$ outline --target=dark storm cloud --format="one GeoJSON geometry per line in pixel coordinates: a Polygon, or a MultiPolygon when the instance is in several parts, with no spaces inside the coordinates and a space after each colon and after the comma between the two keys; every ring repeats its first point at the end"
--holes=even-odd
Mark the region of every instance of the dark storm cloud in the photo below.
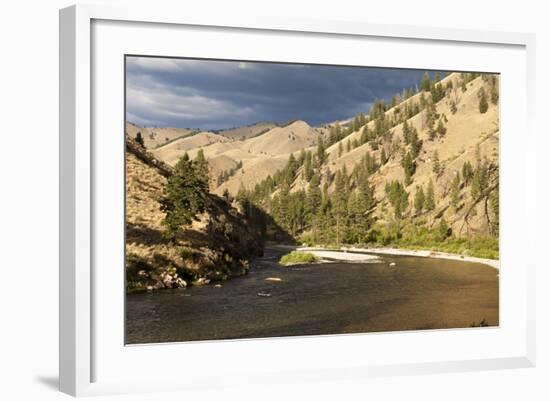
{"type": "Polygon", "coordinates": [[[234,127],[261,121],[283,122],[294,119],[302,119],[313,125],[348,118],[360,112],[368,112],[370,105],[377,99],[390,99],[395,93],[401,93],[403,89],[415,86],[424,71],[372,68],[345,67],[225,61],[190,60],[136,57],[127,57],[127,119],[138,124],[146,125],[216,129],[234,127]]]}

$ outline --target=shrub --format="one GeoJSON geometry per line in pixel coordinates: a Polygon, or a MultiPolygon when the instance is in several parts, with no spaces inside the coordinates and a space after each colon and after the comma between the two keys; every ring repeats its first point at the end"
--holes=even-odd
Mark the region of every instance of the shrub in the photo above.
{"type": "Polygon", "coordinates": [[[305,252],[293,251],[290,253],[282,256],[279,262],[282,265],[302,264],[309,263],[314,263],[320,261],[317,257],[311,253],[305,252]]]}

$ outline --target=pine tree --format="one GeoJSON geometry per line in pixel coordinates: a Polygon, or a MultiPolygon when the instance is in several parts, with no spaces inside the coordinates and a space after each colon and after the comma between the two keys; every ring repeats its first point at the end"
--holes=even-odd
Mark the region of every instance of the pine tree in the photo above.
{"type": "Polygon", "coordinates": [[[415,197],[414,204],[417,214],[420,214],[424,208],[425,200],[425,196],[424,191],[422,186],[418,187],[417,186],[415,197]]]}
{"type": "Polygon", "coordinates": [[[441,242],[445,241],[450,235],[451,234],[451,230],[444,218],[442,218],[437,226],[435,234],[436,234],[436,239],[441,242]]]}
{"type": "Polygon", "coordinates": [[[419,154],[422,147],[423,142],[418,138],[418,134],[416,128],[412,127],[410,135],[410,139],[412,156],[414,158],[416,158],[419,154]]]}
{"type": "Polygon", "coordinates": [[[407,152],[403,159],[402,160],[401,164],[404,170],[405,176],[405,185],[408,186],[412,181],[411,177],[415,172],[416,167],[412,156],[410,152],[407,152]]]}
{"type": "Polygon", "coordinates": [[[313,166],[312,154],[311,151],[307,151],[305,155],[303,174],[305,181],[309,182],[312,178],[314,173],[313,166]]]}
{"type": "Polygon", "coordinates": [[[479,102],[479,112],[482,114],[486,113],[488,109],[487,95],[483,87],[479,90],[478,94],[479,102]]]}
{"type": "Polygon", "coordinates": [[[309,216],[312,220],[315,215],[316,215],[319,207],[320,207],[322,199],[322,195],[320,187],[320,182],[318,174],[314,174],[310,181],[307,196],[307,201],[306,199],[307,204],[306,211],[309,216]]]}
{"type": "Polygon", "coordinates": [[[458,172],[456,172],[452,182],[451,185],[451,203],[455,210],[458,208],[460,199],[460,176],[458,172]]]}
{"type": "Polygon", "coordinates": [[[343,145],[341,141],[338,144],[338,157],[341,157],[343,153],[343,145]]]}
{"type": "Polygon", "coordinates": [[[141,132],[137,132],[135,139],[138,144],[143,148],[145,147],[144,142],[143,136],[142,136],[141,132]]]}
{"type": "Polygon", "coordinates": [[[204,155],[204,153],[203,149],[199,149],[194,161],[195,170],[197,174],[203,177],[206,177],[207,182],[208,182],[209,170],[208,163],[204,155]]]}
{"type": "Polygon", "coordinates": [[[403,124],[402,128],[404,141],[406,145],[410,144],[411,140],[410,136],[411,130],[411,129],[407,121],[407,119],[403,124]]]}
{"type": "Polygon", "coordinates": [[[423,76],[420,84],[421,90],[425,91],[429,91],[431,86],[431,83],[430,78],[428,72],[425,72],[423,76]]]}
{"type": "Polygon", "coordinates": [[[441,137],[445,136],[447,130],[442,121],[443,120],[439,120],[438,123],[436,130],[439,136],[441,137]]]}
{"type": "Polygon", "coordinates": [[[326,159],[325,147],[322,136],[319,136],[317,146],[317,155],[316,153],[318,163],[320,167],[323,163],[324,163],[326,159]]]}
{"type": "Polygon", "coordinates": [[[203,212],[205,207],[208,191],[208,172],[204,173],[204,167],[203,162],[199,159],[194,162],[190,161],[188,155],[185,153],[176,164],[172,175],[168,178],[168,182],[166,188],[166,194],[161,200],[161,210],[166,213],[163,223],[165,230],[163,234],[165,238],[175,241],[177,235],[183,226],[190,224],[195,219],[197,214],[203,212]]]}
{"type": "Polygon", "coordinates": [[[434,210],[436,206],[434,188],[433,182],[430,178],[430,180],[428,184],[427,190],[425,198],[425,202],[424,205],[427,210],[430,211],[434,210]]]}
{"type": "Polygon", "coordinates": [[[473,168],[470,162],[468,161],[464,163],[462,169],[462,175],[464,180],[466,184],[469,184],[471,182],[474,173],[473,168]]]}
{"type": "Polygon", "coordinates": [[[342,237],[341,232],[344,226],[344,221],[346,213],[347,205],[348,192],[347,187],[347,177],[342,171],[338,170],[336,174],[335,183],[335,189],[333,195],[334,201],[333,210],[336,220],[336,243],[339,245],[342,237]]]}
{"type": "Polygon", "coordinates": [[[434,150],[432,158],[432,171],[437,175],[439,175],[441,172],[441,166],[439,158],[438,151],[436,150],[434,150]]]}
{"type": "Polygon", "coordinates": [[[224,189],[223,194],[222,196],[227,203],[230,203],[231,201],[230,195],[228,189],[226,189],[228,188],[224,189]]]}
{"type": "Polygon", "coordinates": [[[490,193],[489,199],[489,203],[492,213],[492,225],[494,233],[492,233],[498,235],[499,231],[499,193],[498,189],[490,193]]]}
{"type": "Polygon", "coordinates": [[[346,153],[350,152],[351,148],[351,144],[349,138],[346,142],[346,153]]]}

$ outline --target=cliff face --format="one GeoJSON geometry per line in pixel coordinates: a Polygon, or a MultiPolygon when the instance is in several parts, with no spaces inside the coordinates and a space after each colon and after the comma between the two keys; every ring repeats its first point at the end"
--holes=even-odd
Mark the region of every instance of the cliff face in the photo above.
{"type": "Polygon", "coordinates": [[[126,168],[126,281],[128,291],[148,289],[183,287],[192,284],[200,284],[246,274],[249,260],[263,252],[260,237],[248,223],[244,215],[223,199],[213,194],[209,195],[205,212],[197,217],[197,221],[185,229],[176,239],[175,243],[171,243],[162,237],[164,214],[161,210],[159,201],[163,194],[171,168],[155,159],[131,139],[127,137],[126,168]]]}

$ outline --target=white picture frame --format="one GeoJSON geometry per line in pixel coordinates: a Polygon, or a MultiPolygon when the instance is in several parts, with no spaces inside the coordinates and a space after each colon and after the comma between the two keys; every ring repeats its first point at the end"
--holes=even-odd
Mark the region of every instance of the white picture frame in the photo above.
{"type": "MultiPolygon", "coordinates": [[[[535,365],[535,296],[533,243],[513,232],[526,223],[533,229],[536,215],[535,133],[532,126],[534,105],[534,35],[529,34],[370,24],[365,22],[298,20],[290,18],[265,18],[249,15],[238,20],[187,14],[184,9],[169,10],[152,7],[113,8],[106,6],[79,5],[60,10],[60,390],[73,395],[86,395],[199,388],[204,385],[228,386],[234,383],[233,376],[206,369],[208,362],[198,363],[180,380],[170,377],[140,376],[130,368],[141,361],[145,365],[182,351],[191,359],[205,354],[220,358],[212,363],[222,368],[232,360],[236,366],[235,376],[245,374],[259,382],[277,379],[289,382],[296,380],[320,380],[440,372],[530,367],[535,365]],[[271,56],[258,50],[254,59],[283,61],[295,61],[291,47],[337,40],[344,46],[403,46],[402,50],[426,47],[427,54],[437,47],[439,62],[427,57],[416,68],[487,70],[483,66],[506,61],[503,76],[501,121],[503,136],[501,156],[503,185],[501,215],[504,236],[501,240],[501,308],[504,314],[499,328],[483,330],[332,336],[210,342],[125,347],[120,340],[122,287],[117,287],[123,275],[120,234],[107,233],[105,221],[118,221],[111,229],[123,231],[123,220],[119,221],[120,192],[108,190],[122,184],[123,171],[119,171],[124,123],[120,117],[123,92],[118,90],[124,71],[120,69],[120,54],[154,51],[155,43],[171,35],[192,35],[193,39],[204,40],[205,48],[223,35],[232,40],[214,55],[238,59],[254,53],[253,46],[236,46],[239,40],[253,42],[254,34],[273,44],[287,40],[295,42],[282,53],[282,45],[273,47],[271,56]],[[120,271],[110,286],[98,267],[107,264],[120,271]],[[470,51],[479,56],[457,66],[449,55],[470,51]],[[120,127],[120,137],[97,136],[102,127],[120,127]],[[433,356],[427,348],[423,359],[408,348],[434,346],[433,356]],[[511,135],[512,130],[522,133],[524,146],[519,148],[511,135]],[[392,355],[384,347],[401,343],[404,349],[392,355]],[[508,158],[513,152],[520,167],[512,172],[508,158]],[[378,349],[380,353],[371,352],[368,359],[362,352],[341,352],[362,349],[378,349]],[[467,351],[459,344],[479,344],[488,345],[467,351]],[[261,358],[270,358],[274,366],[261,366],[261,358]],[[460,342],[454,351],[444,348],[452,341],[460,342]],[[107,194],[114,205],[112,212],[104,203],[107,194]],[[284,355],[297,357],[285,368],[284,355]],[[105,303],[115,305],[113,315],[106,312],[105,303]],[[112,249],[102,246],[107,240],[114,245],[112,249]],[[519,106],[514,116],[505,113],[519,106]],[[513,243],[521,252],[505,247],[513,243]],[[506,100],[513,90],[517,99],[506,100]],[[106,118],[106,108],[112,110],[112,117],[106,118]],[[99,165],[98,159],[106,160],[107,167],[99,165]],[[494,49],[490,58],[486,49],[494,49]],[[128,374],[118,373],[127,368],[128,374]]],[[[156,51],[168,56],[176,56],[177,43],[164,42],[156,51]]],[[[326,62],[329,56],[311,52],[308,61],[326,62]]],[[[399,67],[401,62],[372,60],[382,66],[399,67]]],[[[358,58],[355,63],[362,65],[365,61],[358,58]]]]}

